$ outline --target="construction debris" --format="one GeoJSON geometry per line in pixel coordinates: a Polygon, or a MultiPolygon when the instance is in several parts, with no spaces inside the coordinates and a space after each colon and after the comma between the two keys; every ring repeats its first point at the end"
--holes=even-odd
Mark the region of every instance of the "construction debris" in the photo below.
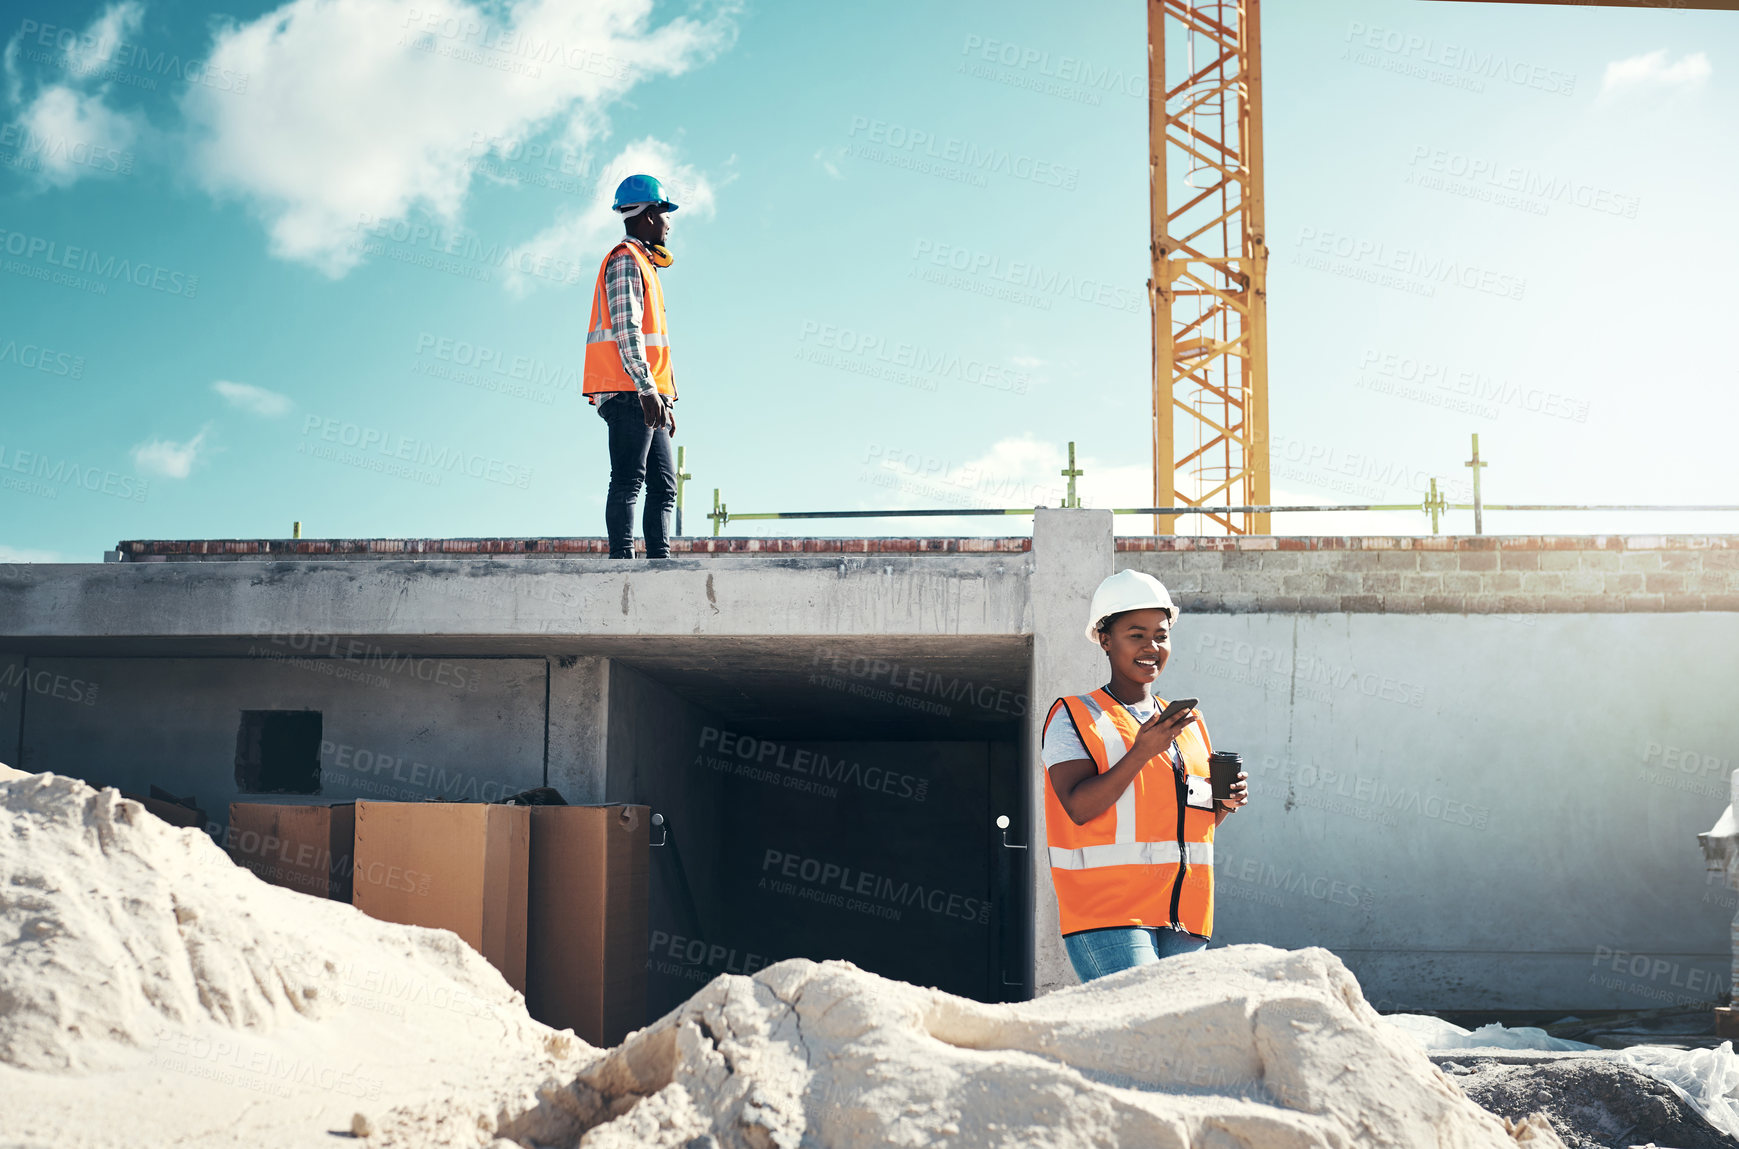
{"type": "Polygon", "coordinates": [[[1569,1149],[1619,1149],[1648,1142],[1677,1149],[1739,1149],[1739,1141],[1715,1128],[1677,1091],[1663,1081],[1628,1065],[1593,1057],[1562,1057],[1525,1063],[1458,1055],[1438,1063],[1477,1104],[1502,1117],[1540,1113],[1569,1149]]]}

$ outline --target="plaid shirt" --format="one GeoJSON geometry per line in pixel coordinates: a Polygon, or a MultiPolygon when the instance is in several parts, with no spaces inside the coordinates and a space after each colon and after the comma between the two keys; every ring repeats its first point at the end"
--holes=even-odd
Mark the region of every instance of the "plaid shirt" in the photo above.
{"type": "MultiPolygon", "coordinates": [[[[611,327],[617,334],[616,341],[624,369],[641,394],[656,392],[656,386],[645,355],[642,334],[645,289],[641,273],[632,255],[627,250],[618,250],[610,258],[605,269],[605,287],[611,327]]],[[[628,242],[645,246],[632,237],[626,237],[628,242]]]]}

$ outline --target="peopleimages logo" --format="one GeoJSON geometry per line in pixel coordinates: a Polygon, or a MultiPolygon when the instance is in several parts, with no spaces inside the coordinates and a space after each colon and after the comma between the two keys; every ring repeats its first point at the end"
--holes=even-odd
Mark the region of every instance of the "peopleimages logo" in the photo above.
{"type": "Polygon", "coordinates": [[[777,893],[793,893],[810,900],[897,921],[903,908],[920,908],[936,915],[984,925],[989,923],[989,900],[857,869],[848,865],[769,848],[764,853],[759,886],[777,893]],[[802,889],[777,881],[780,877],[802,883],[802,889]]]}
{"type": "Polygon", "coordinates": [[[0,342],[0,364],[13,364],[20,368],[72,379],[83,379],[85,364],[84,357],[27,342],[22,344],[12,338],[0,342]]]}
{"type": "Polygon", "coordinates": [[[1351,276],[1386,286],[1397,286],[1429,297],[1438,285],[1447,285],[1509,299],[1522,300],[1526,287],[1525,278],[1414,248],[1398,247],[1363,237],[1306,226],[1301,227],[1296,243],[1299,263],[1322,270],[1349,271],[1351,276]],[[1346,266],[1339,269],[1329,259],[1342,260],[1346,266]]]}
{"type": "Polygon", "coordinates": [[[28,692],[88,706],[97,704],[99,683],[46,670],[29,671],[20,664],[12,664],[0,669],[0,687],[9,688],[0,692],[0,701],[5,701],[11,687],[22,686],[28,692]]]}
{"type": "Polygon", "coordinates": [[[938,137],[930,132],[863,116],[853,116],[848,135],[855,138],[861,135],[871,143],[893,150],[952,165],[974,174],[997,174],[1072,191],[1077,188],[1080,169],[1058,165],[1034,157],[986,147],[954,137],[938,137]]]}
{"type": "MultiPolygon", "coordinates": [[[[353,449],[358,456],[379,455],[379,463],[424,468],[439,482],[439,472],[460,473],[470,477],[524,489],[530,486],[533,468],[448,446],[436,444],[332,418],[311,414],[306,416],[302,433],[305,440],[313,436],[326,443],[353,449]]],[[[305,442],[298,453],[319,453],[304,449],[311,445],[305,442]]]]}
{"type": "Polygon", "coordinates": [[[136,502],[146,502],[149,489],[148,481],[129,475],[83,465],[63,459],[56,460],[42,453],[10,449],[0,442],[0,470],[23,474],[50,484],[70,484],[85,490],[109,495],[136,502]]]}
{"type": "Polygon", "coordinates": [[[860,762],[849,762],[844,758],[831,759],[826,754],[709,726],[703,727],[699,744],[701,765],[712,765],[706,752],[710,747],[743,763],[751,763],[821,780],[921,802],[925,800],[929,786],[929,779],[878,766],[864,768],[860,762]]]}
{"type": "Polygon", "coordinates": [[[101,253],[96,250],[22,232],[0,229],[0,251],[33,264],[40,264],[96,277],[100,280],[119,282],[189,299],[197,297],[199,277],[148,262],[101,253]]]}

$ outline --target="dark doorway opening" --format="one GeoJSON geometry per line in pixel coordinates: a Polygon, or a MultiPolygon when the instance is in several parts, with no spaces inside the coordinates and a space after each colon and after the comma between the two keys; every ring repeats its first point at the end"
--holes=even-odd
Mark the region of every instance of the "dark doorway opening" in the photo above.
{"type": "Polygon", "coordinates": [[[322,712],[316,711],[243,710],[237,735],[235,763],[235,782],[240,792],[266,794],[319,794],[321,781],[320,748],[323,727],[322,712]]]}
{"type": "Polygon", "coordinates": [[[668,819],[668,844],[652,851],[648,994],[649,1017],[659,1016],[719,974],[750,974],[782,958],[845,959],[875,973],[985,1001],[1021,1000],[1029,995],[1030,933],[1027,850],[1006,846],[995,819],[1009,816],[1014,846],[1027,844],[1026,776],[1022,769],[1030,647],[1019,639],[839,640],[817,638],[644,649],[614,662],[610,679],[609,770],[611,799],[645,802],[668,819]]]}

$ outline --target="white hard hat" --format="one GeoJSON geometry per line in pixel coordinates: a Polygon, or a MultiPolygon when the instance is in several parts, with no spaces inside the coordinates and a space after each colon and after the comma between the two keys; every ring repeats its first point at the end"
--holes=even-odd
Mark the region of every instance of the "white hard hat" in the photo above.
{"type": "Polygon", "coordinates": [[[1107,616],[1131,610],[1157,608],[1166,610],[1175,622],[1178,611],[1165,586],[1157,579],[1141,571],[1125,568],[1102,581],[1093,595],[1086,632],[1090,641],[1098,642],[1098,625],[1107,616]]]}

